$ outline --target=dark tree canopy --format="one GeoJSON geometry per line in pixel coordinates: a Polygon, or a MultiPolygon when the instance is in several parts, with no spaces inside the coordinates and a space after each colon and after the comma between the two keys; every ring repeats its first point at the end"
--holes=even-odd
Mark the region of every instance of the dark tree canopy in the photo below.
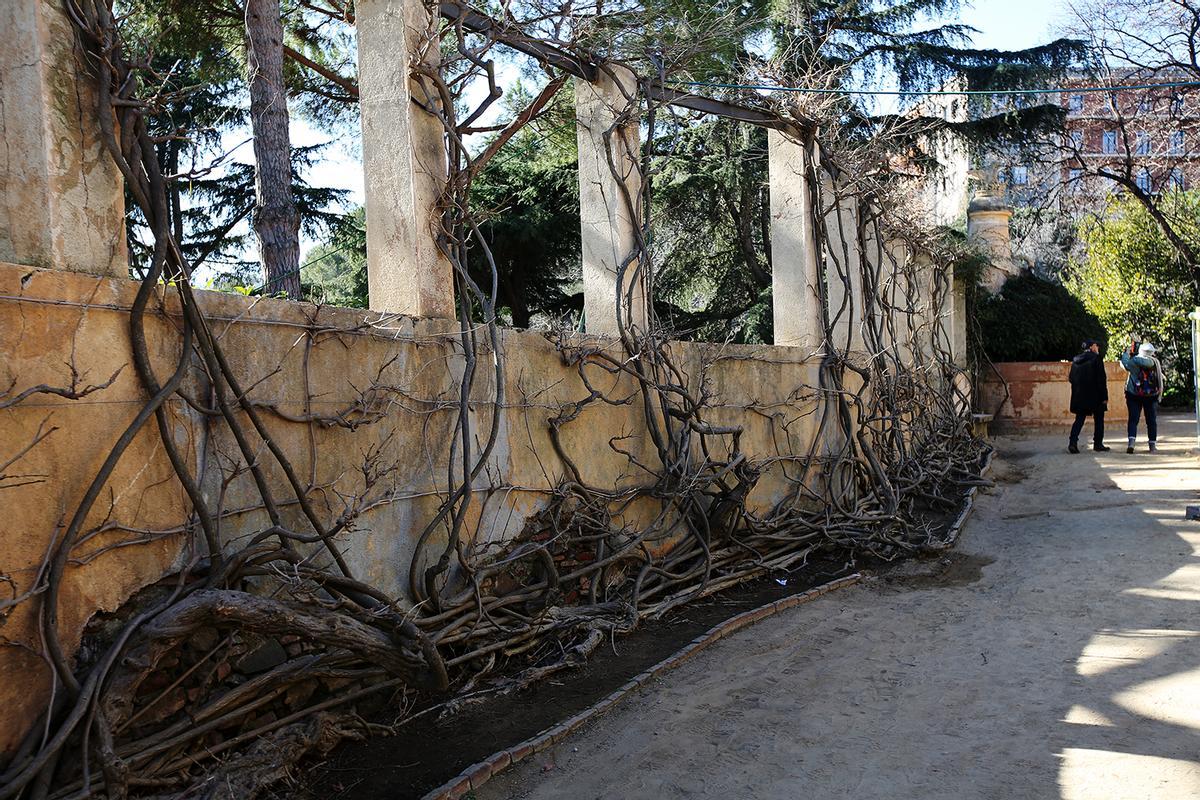
{"type": "Polygon", "coordinates": [[[993,361],[1053,361],[1069,359],[1080,352],[1083,340],[1094,339],[1101,343],[1101,353],[1106,350],[1108,334],[1101,320],[1087,310],[1082,302],[1061,285],[1038,277],[1029,272],[1008,279],[998,295],[982,299],[976,307],[976,317],[987,356],[993,361]]]}

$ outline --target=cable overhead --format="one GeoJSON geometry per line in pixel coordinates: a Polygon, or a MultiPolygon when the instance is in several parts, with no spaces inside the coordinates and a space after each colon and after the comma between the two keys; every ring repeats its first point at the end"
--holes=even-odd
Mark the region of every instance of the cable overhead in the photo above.
{"type": "Polygon", "coordinates": [[[1067,93],[1107,92],[1200,87],[1200,81],[1187,81],[1111,86],[1054,87],[996,90],[940,90],[918,91],[828,88],[820,88],[710,82],[682,81],[669,80],[668,83],[680,86],[821,94],[872,95],[883,96],[956,96],[965,95],[988,96],[1067,93]]]}

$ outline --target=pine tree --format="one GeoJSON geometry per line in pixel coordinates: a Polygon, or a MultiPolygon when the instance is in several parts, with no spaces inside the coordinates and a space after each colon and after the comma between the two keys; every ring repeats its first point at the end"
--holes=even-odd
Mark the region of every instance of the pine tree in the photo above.
{"type": "Polygon", "coordinates": [[[283,24],[278,0],[246,0],[245,13],[246,67],[250,98],[250,112],[255,160],[255,203],[253,226],[257,239],[268,293],[281,293],[293,299],[301,297],[299,269],[299,215],[292,195],[291,147],[289,133],[288,97],[283,75],[283,24]]]}
{"type": "MultiPolygon", "coordinates": [[[[792,0],[782,6],[773,0],[713,4],[679,0],[646,6],[645,31],[625,46],[627,56],[659,46],[699,54],[673,65],[672,78],[700,85],[691,90],[753,104],[763,102],[758,91],[737,84],[847,89],[891,88],[914,93],[942,88],[949,82],[970,90],[1015,90],[1043,87],[1065,73],[1085,52],[1080,42],[1064,38],[1036,48],[1010,52],[970,47],[971,29],[955,22],[936,22],[957,13],[959,0],[792,0]],[[715,47],[703,46],[716,32],[721,33],[715,47]]],[[[656,278],[657,299],[674,301],[660,309],[681,336],[771,341],[770,236],[765,137],[724,121],[696,123],[662,116],[658,136],[649,144],[661,170],[652,197],[668,230],[655,233],[662,270],[656,278]]],[[[1008,148],[1035,144],[1064,123],[1061,108],[1029,97],[958,123],[921,114],[910,107],[900,111],[884,110],[868,95],[837,94],[788,95],[805,103],[805,110],[824,123],[823,140],[845,160],[864,159],[878,181],[888,181],[889,153],[937,169],[922,149],[924,138],[937,129],[981,148],[1008,148]]],[[[651,70],[667,60],[641,57],[644,70],[651,70]]]]}
{"type": "MultiPolygon", "coordinates": [[[[174,230],[193,266],[219,265],[234,285],[263,285],[266,291],[299,298],[299,230],[311,236],[324,236],[341,216],[330,209],[341,202],[346,192],[307,185],[300,176],[320,155],[320,148],[295,148],[289,144],[287,104],[289,100],[314,122],[336,132],[352,119],[356,98],[329,90],[330,82],[292,58],[301,51],[322,51],[339,64],[344,64],[349,25],[312,25],[302,10],[289,3],[272,15],[251,3],[249,9],[234,0],[141,0],[126,10],[127,41],[141,43],[162,74],[161,108],[152,120],[156,133],[170,138],[164,172],[172,177],[174,230]],[[267,72],[250,67],[248,33],[252,28],[270,47],[274,78],[267,80],[267,72]],[[251,165],[235,160],[224,150],[249,123],[255,159],[251,165]],[[252,219],[258,239],[267,234],[260,264],[244,260],[253,245],[242,224],[252,219]]],[[[131,219],[131,254],[135,263],[140,256],[137,218],[131,219]]]]}

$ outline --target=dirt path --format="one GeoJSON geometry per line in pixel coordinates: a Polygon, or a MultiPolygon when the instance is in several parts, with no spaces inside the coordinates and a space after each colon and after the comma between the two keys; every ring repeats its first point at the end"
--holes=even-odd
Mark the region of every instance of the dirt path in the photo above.
{"type": "Polygon", "coordinates": [[[981,495],[957,551],[944,560],[913,565],[886,580],[876,579],[768,620],[719,643],[560,745],[498,777],[476,794],[479,800],[510,798],[911,798],[947,800],[1062,798],[1066,800],[1173,800],[1200,796],[1200,523],[1183,520],[1185,504],[1199,502],[1200,464],[1189,455],[1195,431],[1189,418],[1165,419],[1161,453],[1067,455],[1063,436],[1001,439],[995,489],[981,495]]]}

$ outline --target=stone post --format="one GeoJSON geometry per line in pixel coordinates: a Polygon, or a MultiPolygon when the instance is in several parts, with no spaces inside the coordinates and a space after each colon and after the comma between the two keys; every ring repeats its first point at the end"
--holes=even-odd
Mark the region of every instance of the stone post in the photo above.
{"type": "Polygon", "coordinates": [[[967,286],[965,281],[960,278],[952,277],[951,350],[954,364],[961,368],[966,368],[968,364],[967,341],[968,332],[967,323],[967,286]]]}
{"type": "Polygon", "coordinates": [[[1002,196],[985,187],[981,187],[975,198],[969,203],[967,211],[968,221],[968,238],[980,247],[990,256],[992,263],[985,271],[981,283],[989,292],[997,293],[1010,276],[1016,275],[1019,271],[1013,259],[1009,225],[1013,210],[1005,204],[1002,196]]]}
{"type": "Polygon", "coordinates": [[[0,29],[6,32],[0,48],[0,217],[0,261],[118,277],[129,276],[124,220],[123,179],[100,138],[95,77],[86,67],[86,56],[60,0],[5,0],[0,3],[0,29]]]}
{"type": "Polygon", "coordinates": [[[896,335],[895,345],[898,358],[905,365],[913,364],[912,349],[912,331],[910,327],[918,324],[917,312],[909,304],[909,281],[908,276],[909,252],[908,247],[903,241],[892,240],[885,243],[883,253],[883,282],[886,299],[892,309],[891,313],[896,335]]]}
{"type": "Polygon", "coordinates": [[[602,69],[595,83],[576,79],[576,105],[585,328],[589,333],[619,336],[617,304],[620,297],[624,321],[645,330],[648,318],[645,276],[635,276],[637,260],[626,267],[622,286],[618,287],[618,271],[624,259],[636,250],[636,234],[641,224],[640,211],[632,214],[624,196],[632,199],[635,209],[640,208],[641,178],[639,165],[640,153],[638,120],[636,116],[620,126],[614,126],[637,91],[636,77],[625,68],[609,65],[616,77],[602,69]]]}
{"type": "Polygon", "coordinates": [[[865,348],[862,327],[864,313],[862,275],[862,253],[857,231],[858,213],[858,198],[839,192],[834,179],[823,175],[822,190],[827,199],[823,204],[827,236],[826,251],[827,312],[832,323],[833,347],[850,352],[862,352],[865,348]]]}
{"type": "Polygon", "coordinates": [[[912,266],[910,271],[913,283],[911,293],[914,299],[912,308],[915,331],[910,347],[918,364],[923,364],[933,357],[936,350],[937,332],[937,322],[940,312],[934,301],[934,291],[937,278],[936,269],[927,252],[917,251],[911,255],[912,266]]]}
{"type": "Polygon", "coordinates": [[[431,23],[423,0],[360,0],[356,5],[360,105],[367,230],[367,262],[370,309],[414,316],[454,319],[455,313],[452,266],[436,245],[438,221],[434,206],[447,177],[443,126],[439,120],[416,103],[434,104],[410,75],[410,65],[431,23]]]}
{"type": "Polygon", "coordinates": [[[809,176],[817,158],[815,144],[812,150],[773,129],[768,131],[772,285],[774,344],[816,349],[822,342],[820,257],[809,180],[809,176]]]}

